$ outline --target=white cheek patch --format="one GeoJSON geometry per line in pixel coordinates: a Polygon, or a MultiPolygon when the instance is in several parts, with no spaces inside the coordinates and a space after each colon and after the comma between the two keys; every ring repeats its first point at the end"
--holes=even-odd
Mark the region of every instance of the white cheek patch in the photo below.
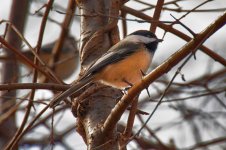
{"type": "Polygon", "coordinates": [[[131,35],[127,37],[127,40],[135,42],[141,42],[146,44],[149,43],[153,42],[157,40],[156,38],[151,38],[138,35],[131,35]]]}

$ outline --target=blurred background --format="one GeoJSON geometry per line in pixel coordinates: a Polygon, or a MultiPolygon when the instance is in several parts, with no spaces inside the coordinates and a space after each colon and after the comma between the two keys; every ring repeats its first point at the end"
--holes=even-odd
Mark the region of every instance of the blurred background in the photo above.
{"type": "MultiPolygon", "coordinates": [[[[178,149],[187,149],[198,148],[218,150],[226,149],[226,100],[225,96],[226,82],[226,70],[224,65],[213,59],[199,49],[196,53],[182,69],[180,73],[171,85],[170,89],[166,93],[162,103],[141,133],[139,138],[135,139],[129,143],[128,149],[149,149],[151,144],[155,150],[154,146],[163,143],[174,146],[178,149]],[[204,142],[210,142],[205,145],[198,147],[204,142]]],[[[226,11],[226,4],[224,0],[214,0],[210,1],[200,0],[165,0],[161,14],[160,21],[175,21],[171,15],[179,19],[182,16],[188,13],[184,18],[179,20],[195,33],[199,33],[226,11]],[[207,2],[193,11],[192,9],[205,2],[207,2]]],[[[54,71],[64,82],[69,83],[73,82],[78,76],[80,67],[78,50],[80,37],[80,24],[79,9],[77,8],[68,28],[68,34],[64,39],[64,43],[60,51],[60,55],[54,66],[56,67],[54,71]],[[60,74],[62,69],[69,69],[60,74]]],[[[54,117],[54,149],[59,150],[69,149],[78,150],[86,149],[86,146],[81,137],[75,130],[75,125],[76,119],[72,114],[70,108],[65,106],[56,111],[54,117]]],[[[50,58],[43,55],[50,55],[56,42],[59,38],[62,31],[61,25],[66,15],[59,12],[66,13],[67,9],[68,1],[62,0],[55,0],[49,14],[43,37],[43,40],[40,51],[40,57],[47,63],[50,58]]],[[[50,140],[51,124],[51,115],[52,111],[48,110],[38,121],[32,129],[20,142],[19,149],[37,150],[42,149],[51,149],[53,141],[50,140]]],[[[24,28],[24,36],[33,48],[36,46],[40,32],[40,27],[45,9],[40,9],[47,2],[43,0],[29,0],[28,8],[24,28]]],[[[152,70],[163,62],[188,42],[180,37],[157,27],[156,34],[158,38],[164,38],[164,40],[159,46],[154,57],[150,70],[152,70]]],[[[140,110],[151,113],[159,100],[166,87],[182,62],[149,86],[150,98],[145,90],[140,96],[138,106],[140,110]]],[[[225,59],[226,57],[226,25],[211,36],[204,44],[207,47],[225,59]]],[[[149,31],[150,23],[137,21],[143,19],[126,12],[126,21],[119,20],[118,26],[120,31],[120,37],[139,29],[145,29],[149,31]]],[[[27,95],[32,90],[17,90],[15,104],[19,104],[15,111],[15,127],[21,126],[28,102],[27,95]]],[[[140,13],[153,16],[157,0],[130,0],[124,5],[135,10],[140,13]]],[[[35,104],[32,108],[28,118],[28,122],[44,107],[43,103],[50,100],[54,93],[49,90],[36,90],[34,98],[35,104]]],[[[23,83],[32,82],[32,69],[23,63],[19,63],[18,67],[19,73],[18,82],[23,83]]],[[[9,20],[12,7],[12,0],[5,1],[0,0],[0,20],[9,20]]],[[[133,131],[135,133],[142,127],[143,121],[147,121],[148,115],[137,115],[133,131]]],[[[32,59],[34,57],[26,43],[22,42],[21,49],[24,55],[32,59]]],[[[193,38],[191,33],[179,24],[175,24],[173,28],[193,38]]],[[[1,22],[0,27],[0,35],[4,36],[6,29],[6,23],[1,22]]],[[[120,122],[121,127],[125,125],[128,115],[126,111],[120,122]]],[[[2,47],[0,50],[2,67],[5,60],[5,53],[2,47]]],[[[41,82],[46,81],[40,74],[38,80],[41,82]]],[[[1,77],[1,83],[9,83],[3,81],[3,77],[1,77]]],[[[0,117],[4,115],[7,109],[5,109],[0,117]]],[[[0,130],[5,130],[4,126],[1,126],[0,130]]],[[[1,94],[1,99],[5,99],[4,95],[1,94]]],[[[7,104],[1,103],[2,107],[7,104]]],[[[0,69],[1,74],[4,69],[0,69]]],[[[8,119],[3,119],[2,123],[8,119]]],[[[13,97],[7,97],[9,100],[13,97]]]]}

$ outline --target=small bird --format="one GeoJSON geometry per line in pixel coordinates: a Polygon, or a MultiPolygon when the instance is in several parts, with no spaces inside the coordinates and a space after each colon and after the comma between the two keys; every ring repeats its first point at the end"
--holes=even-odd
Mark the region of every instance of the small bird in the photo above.
{"type": "Polygon", "coordinates": [[[154,54],[157,48],[159,42],[163,41],[157,38],[155,34],[149,31],[145,30],[139,30],[130,34],[109,49],[106,54],[99,58],[94,64],[89,67],[81,78],[76,82],[67,90],[53,99],[50,103],[50,107],[54,107],[61,101],[70,96],[77,91],[81,90],[85,85],[94,81],[98,81],[106,85],[108,85],[118,89],[124,89],[138,82],[142,79],[142,73],[146,73],[151,63],[154,54]]]}
{"type": "MultiPolygon", "coordinates": [[[[79,63],[78,62],[79,57],[78,56],[78,52],[76,47],[76,43],[73,37],[71,36],[67,36],[63,44],[63,46],[60,53],[58,61],[54,63],[55,70],[54,71],[58,77],[59,77],[62,79],[66,79],[70,77],[73,74],[77,68],[79,63]]],[[[39,54],[40,58],[46,63],[48,64],[48,63],[52,56],[53,58],[52,50],[56,42],[56,41],[53,42],[45,45],[40,49],[39,54]]],[[[27,50],[22,53],[26,56],[26,57],[33,61],[34,57],[33,53],[29,50],[27,50]]],[[[41,79],[42,78],[42,74],[38,77],[41,79]]],[[[29,68],[29,66],[28,65],[28,69],[31,69],[33,68],[29,68]]],[[[24,63],[26,63],[25,61],[24,63]]]]}

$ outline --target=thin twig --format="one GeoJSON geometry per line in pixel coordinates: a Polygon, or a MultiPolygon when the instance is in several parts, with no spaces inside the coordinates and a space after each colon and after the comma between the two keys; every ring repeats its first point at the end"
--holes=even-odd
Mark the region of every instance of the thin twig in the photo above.
{"type": "MultiPolygon", "coordinates": [[[[39,56],[37,52],[35,50],[26,39],[14,25],[9,21],[5,20],[1,20],[0,23],[1,25],[1,23],[5,23],[9,25],[17,34],[21,39],[22,41],[26,43],[26,44],[30,49],[37,59],[42,64],[42,68],[43,67],[50,73],[52,77],[46,76],[49,77],[51,79],[53,76],[54,80],[52,81],[56,81],[55,80],[61,83],[62,83],[49,68],[45,63],[39,56]]],[[[8,48],[5,44],[4,45],[8,48]]],[[[15,52],[14,49],[13,51],[15,52]]],[[[17,52],[16,54],[18,54],[17,52]]],[[[28,64],[30,64],[29,62],[28,64]]],[[[26,59],[25,60],[26,62],[26,59]]]]}
{"type": "MultiPolygon", "coordinates": [[[[218,62],[224,66],[226,66],[226,60],[224,58],[208,48],[202,45],[200,48],[202,52],[203,52],[213,59],[218,62]]],[[[173,28],[169,25],[164,24],[160,22],[158,25],[158,27],[162,28],[162,29],[166,30],[171,33],[172,33],[185,40],[185,41],[189,41],[193,38],[191,38],[185,34],[180,31],[173,28]]],[[[144,13],[139,12],[131,8],[125,6],[124,5],[121,9],[126,12],[139,18],[141,18],[150,22],[150,23],[152,22],[148,20],[150,20],[154,19],[153,18],[149,16],[144,14],[144,13]]]]}
{"type": "MultiPolygon", "coordinates": [[[[33,105],[33,99],[35,94],[35,90],[33,89],[31,93],[31,95],[29,99],[29,104],[28,102],[27,110],[25,114],[24,118],[20,127],[15,134],[15,135],[11,141],[9,143],[6,148],[7,149],[13,148],[19,141],[22,136],[20,136],[24,133],[23,130],[28,119],[32,105],[33,105]]],[[[41,47],[42,43],[43,36],[46,23],[49,13],[53,3],[53,0],[49,0],[47,5],[46,8],[42,21],[41,26],[37,43],[36,48],[36,52],[38,53],[41,47]]],[[[36,69],[34,69],[33,83],[37,81],[37,75],[38,73],[36,69]]],[[[51,70],[49,70],[49,73],[60,83],[62,83],[62,81],[57,78],[51,70]]],[[[37,57],[35,56],[34,62],[37,66],[38,64],[37,57]]],[[[28,45],[30,44],[27,41],[28,45]]],[[[48,108],[47,106],[49,105],[45,106],[48,108]]]]}
{"type": "Polygon", "coordinates": [[[137,111],[138,97],[137,97],[133,100],[129,115],[127,122],[127,125],[122,136],[124,137],[122,138],[125,138],[126,141],[128,137],[129,139],[132,133],[133,126],[135,117],[137,111]]]}
{"type": "MultiPolygon", "coordinates": [[[[133,19],[125,18],[117,16],[106,15],[101,13],[93,12],[91,13],[93,14],[86,15],[82,14],[84,15],[77,14],[73,14],[74,16],[81,17],[107,17],[115,19],[129,21],[141,23],[151,23],[149,22],[156,23],[161,23],[159,22],[164,23],[172,23],[175,21],[160,21],[152,19],[147,21],[148,20],[133,19]]],[[[57,13],[65,15],[65,14],[69,15],[71,15],[64,12],[58,10],[54,10],[54,9],[52,10],[57,12],[57,13]]]]}
{"type": "Polygon", "coordinates": [[[224,142],[225,144],[226,140],[226,137],[220,137],[218,138],[217,138],[206,141],[201,142],[189,147],[185,148],[181,148],[180,150],[193,150],[202,148],[208,146],[216,144],[223,143],[224,142]]]}
{"type": "Polygon", "coordinates": [[[26,89],[46,89],[59,91],[63,91],[71,87],[69,86],[71,85],[66,85],[51,83],[9,83],[5,84],[0,84],[0,91],[4,91],[5,90],[9,91],[11,90],[26,89]]]}
{"type": "MultiPolygon", "coordinates": [[[[164,0],[158,0],[157,3],[156,8],[155,6],[155,11],[153,16],[153,20],[159,20],[160,19],[160,15],[162,10],[162,8],[164,4],[164,0]]],[[[151,25],[150,30],[151,32],[155,33],[157,27],[157,23],[155,22],[154,21],[151,25]]]]}
{"type": "Polygon", "coordinates": [[[181,70],[190,59],[192,56],[193,55],[189,55],[188,57],[177,70],[171,80],[168,84],[161,97],[157,104],[150,115],[149,116],[148,118],[142,126],[138,131],[133,137],[138,136],[142,130],[147,124],[150,120],[156,111],[157,109],[160,105],[162,101],[165,96],[166,93],[170,87],[174,80],[180,72],[181,70]]]}
{"type": "Polygon", "coordinates": [[[148,86],[154,81],[162,75],[167,72],[193,51],[197,50],[204,41],[215,32],[225,24],[226,17],[226,13],[223,14],[223,15],[218,18],[215,22],[211,24],[204,30],[199,34],[194,39],[189,42],[183,47],[178,51],[175,53],[167,60],[154,70],[148,75],[140,82],[136,84],[130,89],[128,94],[123,96],[123,98],[119,101],[115,107],[111,112],[111,113],[106,120],[104,124],[103,131],[106,135],[110,132],[112,132],[112,131],[124,112],[132,101],[134,97],[146,87],[148,86]]]}

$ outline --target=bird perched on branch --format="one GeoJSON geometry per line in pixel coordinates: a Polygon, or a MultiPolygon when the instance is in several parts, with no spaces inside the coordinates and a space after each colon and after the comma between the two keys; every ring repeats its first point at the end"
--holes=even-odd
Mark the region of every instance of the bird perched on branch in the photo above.
{"type": "Polygon", "coordinates": [[[105,85],[109,85],[115,88],[123,89],[138,82],[142,79],[142,73],[146,73],[151,63],[154,54],[157,48],[158,43],[163,40],[157,38],[155,34],[149,31],[145,30],[139,30],[132,33],[127,36],[122,40],[112,47],[90,67],[86,71],[82,77],[76,82],[67,90],[53,99],[50,103],[50,107],[54,107],[61,101],[70,96],[77,91],[81,90],[85,85],[94,81],[99,81],[105,85]]]}
{"type": "MultiPolygon", "coordinates": [[[[55,71],[56,75],[62,79],[66,79],[71,76],[78,67],[78,62],[79,56],[78,58],[78,53],[75,40],[74,41],[74,37],[70,36],[67,36],[63,44],[63,46],[60,53],[59,58],[54,64],[54,69],[55,67],[54,73],[55,71]]],[[[53,55],[52,50],[56,42],[56,41],[53,42],[43,46],[40,50],[39,53],[40,58],[46,63],[48,64],[49,60],[52,59],[53,55]]],[[[29,50],[27,50],[23,52],[24,55],[33,61],[34,57],[33,53],[29,50]]],[[[30,66],[27,67],[30,69],[32,69],[28,67],[30,66]]],[[[41,78],[41,76],[38,77],[41,78]]]]}

